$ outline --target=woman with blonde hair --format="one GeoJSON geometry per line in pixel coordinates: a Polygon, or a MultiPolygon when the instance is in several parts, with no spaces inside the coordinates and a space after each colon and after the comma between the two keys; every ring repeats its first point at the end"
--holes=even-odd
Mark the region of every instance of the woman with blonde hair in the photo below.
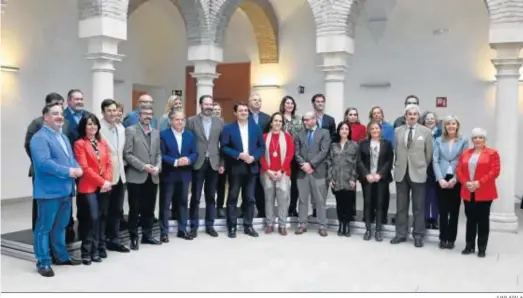
{"type": "Polygon", "coordinates": [[[164,110],[160,125],[160,130],[163,130],[170,127],[168,114],[169,115],[172,111],[180,111],[183,109],[183,105],[181,97],[176,95],[171,95],[168,99],[167,103],[164,110]]]}
{"type": "Polygon", "coordinates": [[[468,147],[468,140],[460,135],[460,123],[457,117],[453,116],[447,116],[442,123],[442,136],[436,138],[434,142],[433,157],[433,169],[436,185],[436,196],[438,204],[439,214],[439,218],[440,242],[439,247],[442,249],[453,249],[457,234],[459,213],[461,200],[460,195],[462,185],[460,183],[456,175],[456,170],[457,162],[461,155],[468,147]]]}

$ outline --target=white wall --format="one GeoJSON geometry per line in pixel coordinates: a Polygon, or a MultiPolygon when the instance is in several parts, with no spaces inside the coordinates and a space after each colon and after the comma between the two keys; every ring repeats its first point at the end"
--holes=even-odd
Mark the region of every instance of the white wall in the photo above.
{"type": "MultiPolygon", "coordinates": [[[[374,104],[382,106],[388,119],[392,120],[401,114],[405,95],[412,93],[420,96],[422,109],[434,109],[435,96],[448,96],[449,108],[435,110],[439,114],[456,113],[461,119],[465,133],[475,126],[483,126],[493,134],[493,125],[495,85],[480,82],[493,78],[494,71],[490,63],[491,53],[488,44],[488,19],[483,2],[478,0],[440,0],[436,6],[432,0],[399,0],[390,14],[382,39],[374,41],[366,24],[367,17],[377,15],[370,4],[363,12],[357,25],[356,48],[348,76],[345,106],[358,106],[363,117],[374,104]],[[386,89],[361,89],[359,84],[370,80],[388,80],[393,85],[386,89]],[[449,28],[449,33],[433,36],[432,31],[439,28],[449,28]]],[[[86,42],[77,38],[77,7],[75,1],[55,0],[38,1],[19,0],[9,2],[2,21],[3,62],[21,67],[20,73],[3,73],[2,84],[2,199],[29,196],[31,192],[31,184],[27,176],[29,161],[22,149],[26,127],[33,118],[39,115],[46,94],[55,91],[65,95],[70,88],[82,88],[88,103],[91,89],[90,62],[85,59],[86,42]]],[[[321,63],[315,52],[315,26],[310,9],[305,0],[272,1],[275,5],[280,22],[280,63],[276,65],[259,65],[257,44],[249,21],[242,11],[235,12],[228,29],[224,52],[224,62],[239,62],[252,60],[252,84],[278,83],[283,86],[280,90],[261,91],[264,110],[271,112],[276,110],[282,96],[288,94],[297,98],[299,114],[310,109],[310,98],[315,93],[324,91],[323,75],[316,66],[321,63]],[[297,85],[306,86],[305,94],[297,95],[297,85]]],[[[127,56],[116,67],[116,78],[124,82],[115,84],[115,99],[122,102],[129,112],[133,85],[154,91],[156,113],[160,114],[172,89],[185,89],[185,67],[187,63],[187,45],[183,20],[174,5],[168,0],[150,0],[129,17],[128,41],[121,42],[119,52],[127,56]]],[[[520,177],[523,177],[523,158],[520,162],[520,177]]],[[[523,138],[520,137],[520,151],[523,150],[523,138]]],[[[519,192],[523,194],[523,184],[519,184],[519,192]]],[[[523,116],[523,95],[520,112],[523,116]]],[[[523,131],[522,119],[520,136],[523,131]]]]}

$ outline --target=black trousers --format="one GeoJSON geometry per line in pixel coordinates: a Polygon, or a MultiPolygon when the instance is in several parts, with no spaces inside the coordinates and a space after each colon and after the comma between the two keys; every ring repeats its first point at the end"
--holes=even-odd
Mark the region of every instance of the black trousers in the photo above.
{"type": "Polygon", "coordinates": [[[212,168],[209,159],[206,159],[199,170],[194,170],[192,174],[192,186],[190,206],[190,210],[191,230],[197,230],[199,226],[199,219],[200,203],[202,191],[204,188],[206,208],[205,223],[206,228],[212,228],[214,225],[214,221],[216,217],[216,207],[215,196],[219,173],[212,168]]]}
{"type": "Polygon", "coordinates": [[[217,190],[216,188],[217,198],[217,204],[216,209],[221,209],[225,208],[225,189],[227,177],[227,173],[223,173],[218,175],[217,190]]]}
{"type": "Polygon", "coordinates": [[[265,218],[265,192],[263,187],[261,183],[260,175],[258,174],[257,173],[255,180],[255,206],[256,204],[257,213],[256,217],[261,218],[265,218]]]}
{"type": "Polygon", "coordinates": [[[140,222],[142,229],[142,238],[152,238],[152,229],[154,221],[154,214],[158,185],[153,183],[151,175],[149,174],[145,182],[142,184],[127,183],[129,204],[129,214],[128,223],[130,236],[133,238],[138,238],[138,226],[140,222]]]}
{"type": "Polygon", "coordinates": [[[466,227],[466,239],[467,247],[475,248],[476,238],[477,235],[477,245],[479,250],[486,250],[487,245],[489,236],[490,227],[489,223],[490,217],[490,210],[492,201],[485,201],[477,202],[475,199],[475,194],[471,193],[470,201],[464,201],[465,209],[465,213],[467,218],[466,227]]]}
{"type": "Polygon", "coordinates": [[[254,208],[255,203],[254,192],[257,175],[249,173],[239,174],[228,173],[229,184],[229,188],[227,200],[227,225],[229,229],[234,229],[237,225],[237,211],[236,211],[239,192],[241,189],[242,195],[243,222],[245,228],[252,227],[253,222],[254,208]]]}
{"type": "Polygon", "coordinates": [[[299,166],[295,159],[293,159],[291,163],[291,183],[290,196],[289,213],[297,210],[298,199],[299,197],[297,178],[297,174],[299,170],[299,166]]]}
{"type": "MultiPolygon", "coordinates": [[[[452,189],[444,189],[440,187],[438,182],[437,185],[436,192],[437,196],[439,213],[439,226],[440,234],[439,239],[442,241],[446,241],[455,242],[457,236],[459,212],[461,201],[460,193],[461,189],[461,184],[458,182],[452,189]]],[[[446,175],[445,180],[448,181],[452,179],[452,175],[446,175]]]]}
{"type": "Polygon", "coordinates": [[[351,222],[353,215],[353,210],[354,202],[356,198],[356,193],[354,190],[350,190],[342,189],[344,190],[333,191],[336,201],[336,208],[338,220],[341,222],[351,222]]]}
{"type": "Polygon", "coordinates": [[[390,185],[388,182],[385,187],[384,185],[383,192],[383,205],[382,203],[383,209],[382,208],[383,212],[382,222],[383,224],[387,224],[388,220],[388,215],[390,199],[390,185]]]}
{"type": "Polygon", "coordinates": [[[120,244],[119,234],[121,218],[123,211],[124,200],[125,194],[125,185],[120,178],[117,184],[113,185],[113,186],[108,196],[108,207],[106,225],[106,239],[101,239],[101,241],[106,241],[117,245],[120,244]]]}
{"type": "Polygon", "coordinates": [[[82,194],[83,193],[78,194],[76,202],[77,206],[78,226],[79,237],[82,242],[81,247],[81,253],[82,259],[90,260],[92,258],[96,258],[99,256],[99,252],[105,250],[105,237],[106,219],[108,207],[108,202],[110,194],[108,192],[104,193],[98,191],[94,193],[82,194]]]}
{"type": "Polygon", "coordinates": [[[372,222],[375,220],[376,224],[376,230],[379,231],[382,229],[383,219],[385,216],[385,210],[384,205],[386,200],[389,187],[389,183],[386,181],[380,181],[376,183],[368,183],[366,182],[362,184],[362,188],[364,200],[364,216],[366,229],[370,231],[372,222]]]}

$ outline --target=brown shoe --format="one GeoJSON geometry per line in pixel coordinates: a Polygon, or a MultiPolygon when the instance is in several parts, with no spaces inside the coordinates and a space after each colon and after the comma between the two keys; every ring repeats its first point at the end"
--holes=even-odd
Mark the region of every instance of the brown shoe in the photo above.
{"type": "Polygon", "coordinates": [[[279,228],[279,231],[280,235],[285,236],[287,236],[287,233],[286,228],[279,228]]]}
{"type": "Polygon", "coordinates": [[[321,228],[320,230],[319,228],[319,235],[323,237],[329,236],[328,235],[327,230],[325,228],[321,228]]]}
{"type": "Polygon", "coordinates": [[[307,230],[305,227],[299,227],[295,232],[296,235],[300,235],[308,231],[307,230]]]}
{"type": "Polygon", "coordinates": [[[265,234],[269,234],[273,233],[273,227],[270,226],[265,229],[265,234]]]}

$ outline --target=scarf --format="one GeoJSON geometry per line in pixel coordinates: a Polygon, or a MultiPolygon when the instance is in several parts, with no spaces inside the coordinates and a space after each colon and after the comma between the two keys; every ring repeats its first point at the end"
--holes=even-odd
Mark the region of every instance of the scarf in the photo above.
{"type": "MultiPolygon", "coordinates": [[[[282,166],[285,159],[287,151],[286,141],[285,137],[284,132],[280,131],[279,134],[279,144],[280,152],[279,152],[282,166]]],[[[269,132],[266,139],[265,143],[267,150],[265,150],[265,158],[270,168],[270,154],[271,156],[270,150],[270,146],[273,132],[269,132]]]]}

